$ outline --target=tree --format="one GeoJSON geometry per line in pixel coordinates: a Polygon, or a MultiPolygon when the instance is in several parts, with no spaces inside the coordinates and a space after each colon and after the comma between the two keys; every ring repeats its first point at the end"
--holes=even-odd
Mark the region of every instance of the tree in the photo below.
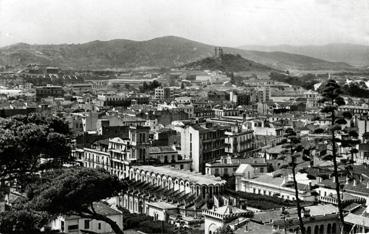
{"type": "Polygon", "coordinates": [[[69,130],[68,125],[62,120],[56,117],[52,117],[39,114],[33,114],[25,116],[16,116],[6,119],[0,119],[0,188],[7,181],[11,181],[51,167],[60,167],[64,162],[69,161],[70,157],[69,130]]]}
{"type": "Polygon", "coordinates": [[[325,113],[331,121],[329,130],[331,137],[332,152],[333,168],[334,171],[333,174],[335,181],[335,188],[337,197],[337,201],[338,205],[341,232],[343,232],[344,222],[343,208],[341,199],[340,184],[338,176],[337,144],[340,140],[336,138],[336,132],[342,130],[342,125],[345,125],[347,123],[346,119],[350,119],[352,116],[350,113],[346,112],[339,116],[338,107],[345,104],[343,97],[341,96],[343,92],[340,87],[335,80],[330,79],[326,83],[321,90],[322,99],[319,101],[324,104],[323,109],[322,107],[321,112],[325,113]]]}
{"type": "Polygon", "coordinates": [[[131,85],[127,83],[126,83],[124,87],[126,88],[124,89],[130,90],[131,89],[131,85]]]}
{"type": "Polygon", "coordinates": [[[231,229],[229,225],[225,225],[221,227],[216,230],[216,234],[232,234],[234,233],[232,229],[231,229]]]}
{"type": "MultiPolygon", "coordinates": [[[[288,149],[290,156],[290,161],[288,165],[285,165],[291,169],[293,178],[293,183],[295,192],[297,211],[298,218],[299,222],[299,226],[302,234],[305,234],[305,230],[304,223],[302,217],[302,213],[303,207],[301,206],[301,202],[299,198],[299,194],[298,185],[296,178],[296,172],[297,174],[296,168],[298,165],[297,158],[300,156],[303,149],[300,138],[299,138],[294,130],[290,128],[288,128],[285,132],[285,142],[286,142],[283,146],[284,148],[288,148],[288,149]]],[[[306,161],[311,159],[306,157],[305,157],[301,157],[306,160],[306,161]]]]}
{"type": "Polygon", "coordinates": [[[37,183],[31,187],[27,193],[29,207],[36,211],[45,212],[52,216],[59,215],[77,215],[81,217],[103,221],[109,224],[115,233],[120,234],[123,232],[116,223],[116,222],[105,216],[96,212],[94,208],[94,203],[106,198],[112,197],[125,190],[125,184],[115,176],[110,175],[107,171],[85,168],[72,168],[53,172],[44,177],[37,183]]]}
{"type": "Polygon", "coordinates": [[[42,212],[35,212],[29,209],[24,209],[12,208],[12,210],[4,212],[0,215],[0,233],[7,234],[35,234],[46,233],[40,231],[43,226],[48,222],[49,217],[46,213],[42,212]]]}

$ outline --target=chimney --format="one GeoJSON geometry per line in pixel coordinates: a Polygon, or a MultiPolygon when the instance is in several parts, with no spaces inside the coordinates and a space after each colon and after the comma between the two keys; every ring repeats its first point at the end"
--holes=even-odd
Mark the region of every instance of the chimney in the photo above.
{"type": "Polygon", "coordinates": [[[349,178],[350,177],[346,176],[346,183],[344,184],[349,184],[349,178]]]}
{"type": "Polygon", "coordinates": [[[356,186],[357,185],[357,181],[358,180],[354,179],[353,184],[353,186],[356,186]]]}
{"type": "Polygon", "coordinates": [[[332,178],[333,183],[335,183],[336,182],[335,177],[334,175],[332,178]]]}

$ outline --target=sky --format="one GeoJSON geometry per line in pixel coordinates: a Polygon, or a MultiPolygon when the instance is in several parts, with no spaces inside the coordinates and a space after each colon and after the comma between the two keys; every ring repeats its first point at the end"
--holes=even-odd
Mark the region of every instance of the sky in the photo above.
{"type": "Polygon", "coordinates": [[[0,0],[0,46],[23,42],[33,44],[47,44],[80,43],[96,40],[127,39],[136,40],[146,40],[158,37],[170,35],[177,36],[214,45],[225,46],[258,45],[277,45],[281,44],[302,45],[316,45],[332,43],[349,43],[369,45],[369,0],[0,0]]]}

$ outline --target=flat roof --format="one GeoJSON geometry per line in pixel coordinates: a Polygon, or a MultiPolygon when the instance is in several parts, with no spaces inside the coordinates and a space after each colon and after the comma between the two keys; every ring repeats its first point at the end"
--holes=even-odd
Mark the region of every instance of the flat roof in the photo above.
{"type": "Polygon", "coordinates": [[[135,169],[143,169],[141,170],[157,173],[162,174],[167,176],[180,178],[195,183],[202,185],[219,184],[223,184],[227,182],[219,177],[216,177],[212,175],[203,175],[200,173],[193,172],[185,170],[182,170],[167,166],[159,166],[144,165],[140,166],[134,166],[135,169]]]}
{"type": "Polygon", "coordinates": [[[164,209],[175,209],[178,207],[174,205],[166,202],[160,201],[156,202],[149,202],[148,205],[153,206],[157,208],[164,209]]]}

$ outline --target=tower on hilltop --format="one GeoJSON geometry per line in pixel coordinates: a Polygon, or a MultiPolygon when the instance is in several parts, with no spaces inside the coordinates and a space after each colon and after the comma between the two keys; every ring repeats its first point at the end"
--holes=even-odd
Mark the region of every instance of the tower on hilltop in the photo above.
{"type": "Polygon", "coordinates": [[[215,58],[221,58],[223,55],[223,48],[219,47],[215,47],[214,49],[215,53],[215,55],[214,53],[215,58]]]}

